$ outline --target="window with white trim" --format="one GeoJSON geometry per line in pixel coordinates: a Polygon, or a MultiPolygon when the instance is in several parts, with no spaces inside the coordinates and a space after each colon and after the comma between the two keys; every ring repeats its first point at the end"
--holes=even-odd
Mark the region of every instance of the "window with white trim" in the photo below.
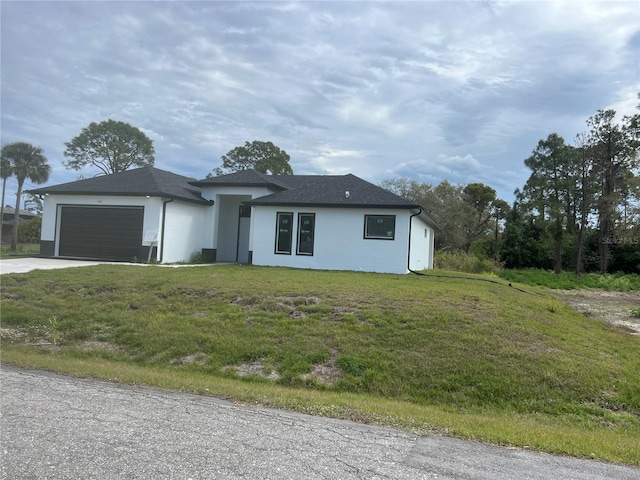
{"type": "Polygon", "coordinates": [[[394,240],[395,236],[395,227],[396,215],[365,215],[364,236],[365,239],[377,239],[394,240]]]}

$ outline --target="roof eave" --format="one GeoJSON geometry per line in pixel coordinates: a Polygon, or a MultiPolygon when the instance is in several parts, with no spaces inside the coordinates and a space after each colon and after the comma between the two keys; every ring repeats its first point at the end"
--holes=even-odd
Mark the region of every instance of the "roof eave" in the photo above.
{"type": "Polygon", "coordinates": [[[81,191],[58,190],[54,191],[49,191],[45,188],[41,189],[36,189],[25,192],[42,195],[58,195],[109,196],[148,197],[168,198],[176,200],[181,200],[186,202],[204,205],[213,205],[215,201],[195,198],[190,198],[178,195],[159,192],[97,192],[93,191],[89,192],[81,191]]]}
{"type": "Polygon", "coordinates": [[[263,187],[272,188],[281,191],[288,190],[284,187],[275,183],[265,183],[255,182],[244,183],[234,182],[216,182],[196,181],[193,182],[189,182],[189,184],[200,188],[209,187],[217,187],[221,186],[226,187],[263,187]]]}
{"type": "Polygon", "coordinates": [[[298,202],[280,202],[276,201],[262,202],[258,199],[241,202],[245,205],[252,206],[271,206],[312,207],[350,208],[397,209],[416,209],[421,207],[415,205],[403,205],[381,204],[359,203],[348,203],[298,202]]]}

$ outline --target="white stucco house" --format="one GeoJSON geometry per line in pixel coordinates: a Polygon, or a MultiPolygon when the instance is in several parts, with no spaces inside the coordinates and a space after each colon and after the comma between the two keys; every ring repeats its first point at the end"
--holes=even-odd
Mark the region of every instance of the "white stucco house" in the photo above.
{"type": "Polygon", "coordinates": [[[420,206],[353,175],[267,175],[251,170],[200,180],[191,179],[152,167],[144,167],[113,174],[30,190],[44,197],[41,249],[42,256],[126,261],[153,259],[162,263],[187,262],[196,254],[201,254],[215,262],[234,262],[299,268],[401,273],[433,268],[434,234],[436,225],[420,206]]]}

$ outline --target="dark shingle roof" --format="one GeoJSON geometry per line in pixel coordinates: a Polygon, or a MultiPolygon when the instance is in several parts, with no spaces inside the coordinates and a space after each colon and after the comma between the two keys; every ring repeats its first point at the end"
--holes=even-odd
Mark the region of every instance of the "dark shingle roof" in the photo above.
{"type": "Polygon", "coordinates": [[[434,228],[438,228],[437,224],[424,210],[420,205],[399,196],[383,188],[366,181],[352,174],[338,176],[320,175],[264,175],[267,180],[271,179],[279,186],[284,186],[286,190],[244,202],[247,205],[257,205],[323,207],[384,208],[395,208],[419,210],[422,218],[434,228]]]}
{"type": "Polygon", "coordinates": [[[246,203],[250,205],[279,205],[302,206],[359,207],[392,208],[420,208],[418,205],[351,174],[338,176],[274,176],[276,180],[286,185],[288,189],[274,194],[254,199],[246,203]]]}
{"type": "Polygon", "coordinates": [[[191,182],[191,184],[199,187],[214,186],[260,186],[271,187],[281,191],[287,187],[277,180],[277,177],[287,177],[285,176],[276,176],[264,174],[252,169],[245,169],[229,174],[213,177],[191,182]]]}
{"type": "Polygon", "coordinates": [[[57,185],[30,190],[31,193],[38,194],[104,195],[157,196],[172,198],[196,203],[209,204],[210,202],[202,198],[200,188],[191,184],[194,179],[186,177],[152,167],[140,168],[76,181],[57,185]]]}
{"type": "Polygon", "coordinates": [[[245,203],[249,205],[332,206],[391,208],[407,208],[416,209],[420,206],[393,193],[351,174],[345,175],[269,175],[258,172],[252,169],[238,171],[230,174],[208,178],[190,183],[201,187],[210,186],[263,186],[276,191],[272,194],[257,198],[245,203]]]}

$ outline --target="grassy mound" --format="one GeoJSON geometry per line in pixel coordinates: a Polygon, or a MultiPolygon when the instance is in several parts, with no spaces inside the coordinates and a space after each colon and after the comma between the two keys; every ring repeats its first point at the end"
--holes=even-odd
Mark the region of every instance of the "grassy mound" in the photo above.
{"type": "MultiPolygon", "coordinates": [[[[230,265],[180,268],[103,266],[2,275],[2,319],[3,361],[42,366],[42,362],[27,359],[46,357],[54,369],[73,362],[73,373],[81,373],[80,363],[110,365],[112,370],[141,368],[168,376],[181,375],[189,389],[203,391],[202,381],[237,382],[274,396],[305,394],[304,405],[264,397],[264,401],[314,412],[313,397],[321,404],[325,395],[364,395],[368,402],[404,402],[410,412],[421,406],[449,414],[524,418],[584,432],[612,432],[624,439],[619,455],[596,452],[597,457],[640,464],[633,440],[640,438],[640,339],[582,316],[534,286],[530,294],[501,283],[465,279],[297,270],[230,265]]],[[[553,447],[529,437],[474,433],[460,428],[461,435],[587,456],[595,446],[553,447]]],[[[407,412],[396,412],[407,421],[407,412]]]]}

